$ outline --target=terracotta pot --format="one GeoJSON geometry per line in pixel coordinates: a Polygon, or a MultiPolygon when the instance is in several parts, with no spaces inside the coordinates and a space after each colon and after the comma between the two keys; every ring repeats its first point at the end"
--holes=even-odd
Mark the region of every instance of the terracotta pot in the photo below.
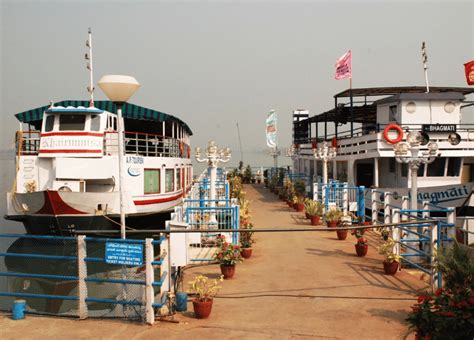
{"type": "Polygon", "coordinates": [[[292,207],[293,207],[296,212],[297,209],[297,203],[293,203],[292,207]]]}
{"type": "Polygon", "coordinates": [[[348,231],[346,230],[338,230],[336,231],[338,239],[339,240],[345,240],[347,237],[348,231]]]}
{"type": "Polygon", "coordinates": [[[252,248],[241,248],[241,254],[243,258],[247,259],[251,257],[252,253],[252,248]]]}
{"type": "Polygon", "coordinates": [[[383,263],[385,274],[390,275],[395,275],[397,271],[399,266],[399,262],[395,261],[391,262],[391,263],[384,261],[383,263]]]}
{"type": "Polygon", "coordinates": [[[357,256],[362,257],[366,255],[368,250],[368,244],[360,244],[358,243],[354,245],[356,250],[357,256]]]}
{"type": "Polygon", "coordinates": [[[192,300],[193,304],[194,312],[197,319],[204,319],[208,318],[211,312],[212,308],[213,300],[211,299],[206,301],[202,301],[197,299],[193,299],[195,300],[192,300]]]}
{"type": "Polygon", "coordinates": [[[235,273],[235,265],[223,265],[221,264],[220,266],[221,272],[225,280],[226,279],[232,279],[235,273]]]}
{"type": "Polygon", "coordinates": [[[320,216],[311,216],[311,225],[316,226],[320,224],[320,216]]]}
{"type": "Polygon", "coordinates": [[[296,211],[299,212],[303,212],[304,210],[304,204],[302,203],[297,203],[296,206],[296,211]]]}
{"type": "Polygon", "coordinates": [[[329,222],[328,220],[327,225],[327,227],[330,228],[336,228],[337,226],[337,221],[333,221],[329,222]]]}

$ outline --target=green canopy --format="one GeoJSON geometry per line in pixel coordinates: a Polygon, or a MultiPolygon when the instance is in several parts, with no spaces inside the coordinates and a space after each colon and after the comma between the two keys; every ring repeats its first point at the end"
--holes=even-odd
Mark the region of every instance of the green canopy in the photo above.
{"type": "MultiPolygon", "coordinates": [[[[152,121],[160,122],[169,121],[173,121],[183,126],[189,135],[192,135],[192,132],[188,125],[179,119],[171,115],[129,103],[125,103],[122,108],[122,114],[124,118],[129,119],[152,121]]],[[[41,107],[18,113],[15,116],[18,120],[25,123],[29,123],[42,120],[44,111],[50,108],[50,105],[46,105],[41,107]]],[[[89,100],[65,100],[60,102],[55,103],[55,106],[61,106],[65,107],[70,106],[77,107],[81,106],[85,107],[89,106],[89,100]]],[[[110,101],[102,100],[104,101],[95,101],[94,104],[96,108],[109,112],[116,113],[116,105],[110,101]]]]}

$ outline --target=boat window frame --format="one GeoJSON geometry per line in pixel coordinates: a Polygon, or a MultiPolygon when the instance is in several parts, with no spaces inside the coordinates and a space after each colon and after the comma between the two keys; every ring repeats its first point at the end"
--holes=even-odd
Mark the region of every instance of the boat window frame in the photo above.
{"type": "Polygon", "coordinates": [[[161,168],[144,168],[144,174],[143,187],[144,193],[145,195],[150,194],[157,194],[161,193],[161,168]],[[148,171],[158,171],[158,177],[157,175],[158,181],[158,191],[146,191],[146,172],[148,171]]]}
{"type": "Polygon", "coordinates": [[[428,164],[426,172],[426,177],[445,177],[446,175],[447,167],[447,163],[446,161],[447,157],[436,157],[434,161],[432,163],[428,164]],[[443,170],[442,174],[432,175],[430,175],[430,170],[433,169],[434,165],[439,162],[441,161],[442,159],[444,163],[443,166],[443,170]]]}
{"type": "Polygon", "coordinates": [[[89,130],[92,131],[97,132],[101,131],[102,120],[100,114],[91,114],[89,117],[89,130]],[[97,128],[94,124],[98,121],[98,125],[97,128]],[[96,117],[97,119],[97,120],[95,119],[96,117]]]}
{"type": "Polygon", "coordinates": [[[183,186],[181,182],[181,177],[182,169],[179,167],[178,166],[175,170],[176,189],[177,190],[181,190],[183,186]]]}
{"type": "Polygon", "coordinates": [[[57,115],[52,114],[51,115],[47,115],[45,119],[44,128],[44,132],[50,132],[54,131],[55,125],[55,120],[56,122],[55,116],[57,115]],[[52,119],[52,124],[50,129],[47,128],[49,127],[48,123],[50,120],[51,117],[52,119]]]}
{"type": "Polygon", "coordinates": [[[446,173],[446,177],[457,177],[461,176],[462,169],[463,163],[463,158],[461,157],[445,157],[448,159],[446,173]],[[457,171],[456,169],[454,170],[456,174],[452,175],[449,174],[450,165],[452,162],[456,161],[458,162],[457,166],[458,164],[457,171]]]}
{"type": "Polygon", "coordinates": [[[60,114],[59,116],[58,129],[60,131],[85,131],[86,127],[86,123],[87,119],[86,114],[80,113],[69,113],[67,114],[60,114]],[[76,125],[80,124],[82,125],[82,129],[75,128],[78,126],[74,126],[74,128],[65,128],[69,124],[62,122],[62,119],[71,119],[72,116],[72,118],[77,117],[81,117],[83,118],[83,122],[76,123],[78,122],[72,123],[76,125]]]}
{"type": "Polygon", "coordinates": [[[175,183],[174,185],[175,177],[175,169],[173,168],[165,168],[165,191],[166,193],[175,191],[175,183]],[[171,179],[172,179],[171,184],[171,188],[172,189],[168,190],[168,178],[167,174],[170,170],[172,172],[171,179]]]}

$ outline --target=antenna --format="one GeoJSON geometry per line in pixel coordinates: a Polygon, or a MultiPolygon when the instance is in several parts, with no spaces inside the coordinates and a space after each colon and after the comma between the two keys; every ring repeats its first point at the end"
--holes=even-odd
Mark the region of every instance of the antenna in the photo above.
{"type": "Polygon", "coordinates": [[[87,67],[88,71],[89,69],[90,81],[89,86],[87,86],[87,91],[89,92],[90,96],[90,102],[89,106],[94,108],[94,98],[93,94],[94,90],[93,75],[93,71],[92,50],[92,34],[91,29],[89,26],[88,33],[88,40],[86,40],[86,45],[89,49],[89,52],[85,54],[85,59],[88,60],[87,67]]]}
{"type": "Polygon", "coordinates": [[[241,157],[240,161],[243,162],[243,156],[242,145],[241,140],[240,131],[238,123],[236,123],[238,135],[239,140],[240,150],[241,157]]]}
{"type": "Polygon", "coordinates": [[[427,73],[428,68],[427,63],[428,59],[426,49],[426,44],[423,40],[422,45],[422,60],[424,69],[426,88],[426,93],[427,93],[431,92],[429,90],[428,71],[427,73]]]}

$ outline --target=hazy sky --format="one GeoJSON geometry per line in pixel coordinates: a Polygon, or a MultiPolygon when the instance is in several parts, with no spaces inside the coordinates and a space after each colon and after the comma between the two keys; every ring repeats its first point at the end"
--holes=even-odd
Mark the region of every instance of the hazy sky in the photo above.
{"type": "MultiPolygon", "coordinates": [[[[88,74],[85,67],[87,28],[92,27],[93,33],[95,81],[105,74],[126,74],[135,76],[142,86],[130,101],[137,104],[175,115],[188,123],[194,133],[193,146],[205,146],[210,138],[232,148],[234,164],[240,159],[236,123],[240,124],[245,162],[254,165],[271,164],[271,158],[261,151],[265,149],[264,120],[268,109],[277,109],[279,116],[279,144],[287,148],[291,139],[291,113],[294,108],[307,108],[313,114],[332,108],[334,94],[348,87],[347,81],[334,81],[334,62],[350,48],[353,53],[353,87],[404,85],[424,85],[420,51],[421,41],[426,40],[429,57],[429,77],[432,85],[449,86],[466,86],[462,64],[474,58],[473,1],[419,2],[392,2],[284,1],[272,2],[236,1],[210,2],[185,1],[181,2],[41,1],[1,1],[1,80],[2,148],[12,148],[15,128],[19,125],[12,114],[65,99],[87,99],[88,74]]],[[[96,99],[105,99],[103,93],[97,88],[96,99]]]]}

